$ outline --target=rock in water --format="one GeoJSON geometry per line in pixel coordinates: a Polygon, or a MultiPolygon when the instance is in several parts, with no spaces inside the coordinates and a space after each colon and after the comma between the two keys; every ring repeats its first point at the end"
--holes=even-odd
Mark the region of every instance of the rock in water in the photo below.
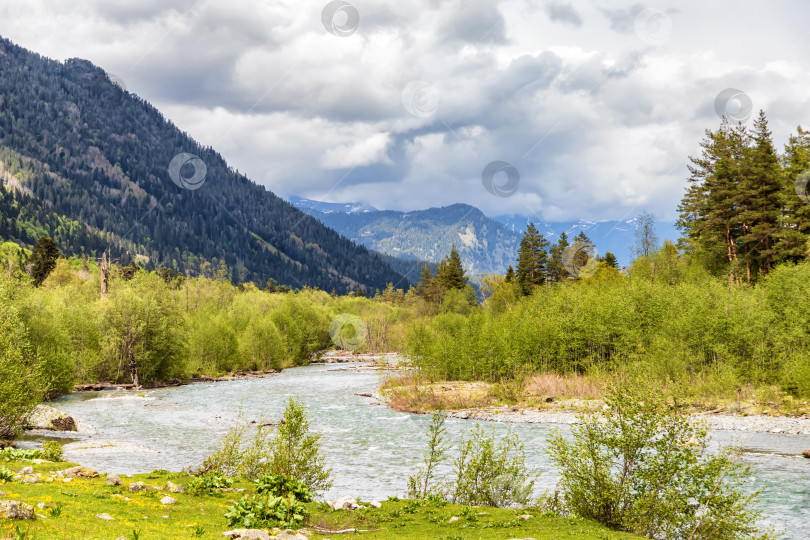
{"type": "Polygon", "coordinates": [[[77,477],[90,478],[94,478],[98,477],[98,473],[93,469],[89,467],[77,466],[61,471],[62,475],[70,478],[77,477]]]}
{"type": "Polygon", "coordinates": [[[67,416],[52,419],[51,424],[54,430],[59,431],[77,431],[76,423],[72,417],[67,416]]]}
{"type": "Polygon", "coordinates": [[[106,483],[107,485],[118,486],[122,485],[122,481],[118,475],[112,474],[108,474],[106,478],[106,483]]]}
{"type": "Polygon", "coordinates": [[[234,540],[238,539],[247,540],[271,540],[271,537],[267,531],[256,529],[238,529],[234,530],[223,532],[223,536],[228,537],[234,540]]]}
{"type": "Polygon", "coordinates": [[[177,485],[170,481],[167,481],[166,485],[165,486],[165,490],[171,493],[185,493],[184,489],[180,486],[177,485]]]}
{"type": "Polygon", "coordinates": [[[810,449],[806,450],[805,449],[802,453],[803,457],[810,459],[810,449]]]}
{"type": "Polygon", "coordinates": [[[12,500],[8,501],[0,501],[0,518],[23,520],[21,519],[34,519],[34,510],[33,506],[21,502],[19,501],[12,500]]]}

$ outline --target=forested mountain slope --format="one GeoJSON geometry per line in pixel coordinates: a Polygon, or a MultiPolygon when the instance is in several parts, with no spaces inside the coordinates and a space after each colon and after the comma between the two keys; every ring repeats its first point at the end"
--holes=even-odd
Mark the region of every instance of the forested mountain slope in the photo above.
{"type": "Polygon", "coordinates": [[[166,119],[152,105],[112,83],[104,71],[85,60],[72,59],[63,63],[47,59],[0,38],[0,185],[0,237],[29,244],[40,234],[52,235],[65,253],[98,257],[106,247],[124,265],[134,258],[147,267],[165,266],[193,274],[214,274],[226,267],[231,280],[264,283],[270,278],[295,288],[307,285],[342,292],[364,285],[371,290],[404,280],[378,256],[336,233],[231,168],[213,148],[204,148],[166,119]],[[173,182],[168,169],[174,158],[184,152],[200,159],[176,169],[173,182]],[[205,178],[192,178],[202,171],[205,178]]]}

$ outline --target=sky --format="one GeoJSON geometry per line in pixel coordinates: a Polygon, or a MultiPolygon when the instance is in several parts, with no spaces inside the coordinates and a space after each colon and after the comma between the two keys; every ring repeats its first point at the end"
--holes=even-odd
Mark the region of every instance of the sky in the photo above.
{"type": "Polygon", "coordinates": [[[688,156],[697,154],[705,130],[719,127],[721,113],[749,123],[763,108],[779,148],[798,125],[810,126],[810,1],[694,0],[640,3],[611,0],[401,0],[397,1],[95,0],[0,0],[0,35],[52,59],[86,58],[109,72],[129,90],[147,100],[202,144],[216,148],[235,169],[284,198],[294,195],[334,202],[361,201],[383,209],[412,210],[459,203],[473,204],[491,215],[520,214],[548,222],[632,218],[647,209],[661,220],[673,221],[688,178],[688,156]]]}

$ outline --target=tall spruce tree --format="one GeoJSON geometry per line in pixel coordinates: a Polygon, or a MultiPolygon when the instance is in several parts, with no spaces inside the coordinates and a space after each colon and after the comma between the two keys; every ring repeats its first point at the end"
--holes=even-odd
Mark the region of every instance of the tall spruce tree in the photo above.
{"type": "Polygon", "coordinates": [[[743,254],[741,271],[748,283],[769,272],[777,258],[775,248],[779,240],[782,190],[782,175],[777,154],[774,148],[765,114],[761,110],[755,123],[750,146],[747,149],[743,177],[735,198],[739,210],[738,221],[741,231],[739,252],[743,254]]]}
{"type": "Polygon", "coordinates": [[[566,249],[569,245],[568,238],[565,232],[562,232],[559,237],[557,242],[550,248],[550,256],[547,268],[547,273],[548,281],[553,282],[560,282],[567,278],[567,272],[565,269],[563,262],[563,255],[566,249]]]}
{"type": "Polygon", "coordinates": [[[778,261],[786,261],[799,262],[807,256],[807,242],[810,237],[810,133],[799,126],[796,134],[791,136],[785,147],[785,153],[782,159],[783,167],[782,202],[783,213],[781,217],[781,237],[777,246],[778,261]]]}
{"type": "Polygon", "coordinates": [[[459,254],[454,245],[452,245],[450,254],[440,264],[437,273],[436,279],[445,291],[453,289],[463,289],[467,283],[467,278],[459,254]]]}
{"type": "Polygon", "coordinates": [[[547,277],[546,268],[548,261],[548,253],[546,249],[549,245],[545,238],[539,233],[534,224],[530,223],[521,241],[515,277],[524,295],[530,294],[533,288],[544,283],[547,277]]]}

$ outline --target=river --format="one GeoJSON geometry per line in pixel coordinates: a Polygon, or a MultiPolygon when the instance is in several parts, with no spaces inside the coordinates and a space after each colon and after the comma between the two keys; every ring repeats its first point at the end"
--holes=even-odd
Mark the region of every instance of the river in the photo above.
{"type": "MultiPolygon", "coordinates": [[[[421,462],[430,417],[397,412],[355,393],[376,393],[380,378],[379,372],[346,370],[346,364],[320,364],[286,370],[273,377],[191,385],[145,391],[142,397],[130,392],[103,391],[71,394],[54,401],[53,405],[76,418],[82,431],[81,440],[65,446],[66,458],[102,471],[121,474],[149,472],[157,468],[172,470],[197,467],[215,448],[220,437],[234,424],[240,412],[248,420],[278,420],[290,395],[300,398],[310,413],[312,428],[322,433],[322,447],[334,472],[334,485],[325,497],[352,495],[368,501],[406,493],[407,479],[421,462]]],[[[810,460],[796,456],[810,445],[810,435],[794,435],[713,431],[713,439],[720,444],[735,443],[744,449],[744,455],[755,471],[754,488],[767,487],[760,501],[770,523],[783,532],[782,539],[808,539],[807,524],[810,520],[810,460]]],[[[538,494],[556,484],[557,476],[545,453],[546,437],[557,428],[567,434],[568,426],[489,423],[484,426],[500,435],[513,428],[525,444],[528,465],[540,473],[536,486],[538,494]]],[[[449,440],[456,441],[475,424],[465,420],[447,419],[449,440]]]]}

